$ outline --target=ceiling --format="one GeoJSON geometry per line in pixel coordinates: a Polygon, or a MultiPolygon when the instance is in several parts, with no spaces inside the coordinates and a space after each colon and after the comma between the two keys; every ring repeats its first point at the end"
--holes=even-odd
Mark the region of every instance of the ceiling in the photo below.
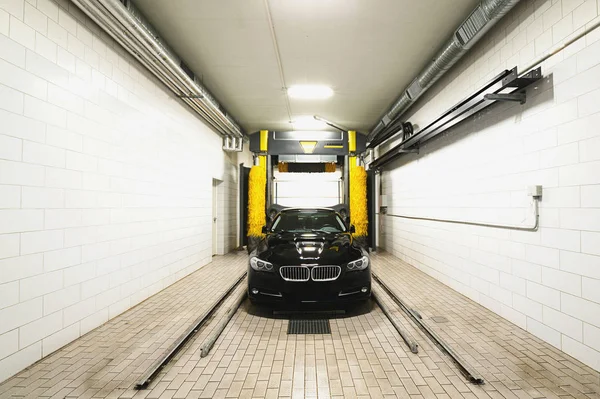
{"type": "Polygon", "coordinates": [[[133,0],[169,45],[188,65],[248,133],[261,129],[278,130],[291,130],[290,119],[316,114],[348,128],[364,131],[369,130],[475,6],[479,0],[193,0],[133,0]],[[336,92],[331,98],[323,100],[288,99],[284,88],[298,84],[325,84],[336,92]],[[269,22],[269,12],[272,18],[273,36],[269,22]],[[280,73],[277,51],[281,62],[280,73]]]}

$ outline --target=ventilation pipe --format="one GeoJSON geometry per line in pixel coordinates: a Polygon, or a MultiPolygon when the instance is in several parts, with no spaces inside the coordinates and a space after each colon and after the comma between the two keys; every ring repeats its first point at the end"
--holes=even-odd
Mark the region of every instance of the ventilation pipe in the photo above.
{"type": "Polygon", "coordinates": [[[223,137],[223,149],[229,151],[241,151],[244,134],[239,125],[228,115],[223,107],[219,104],[188,67],[159,39],[158,35],[151,26],[129,0],[72,0],[75,4],[85,12],[89,17],[106,31],[120,44],[165,84],[172,91],[192,108],[214,129],[223,137]]]}
{"type": "Polygon", "coordinates": [[[367,138],[370,148],[372,143],[376,144],[376,139],[382,131],[398,118],[428,89],[454,65],[492,26],[520,1],[518,0],[483,0],[471,13],[467,19],[462,23],[449,40],[436,55],[433,61],[427,65],[404,91],[391,108],[370,132],[367,138]]]}

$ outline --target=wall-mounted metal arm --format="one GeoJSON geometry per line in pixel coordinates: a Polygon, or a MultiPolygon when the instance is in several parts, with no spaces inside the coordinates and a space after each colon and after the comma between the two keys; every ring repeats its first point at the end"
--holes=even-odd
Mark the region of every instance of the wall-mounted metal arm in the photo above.
{"type": "Polygon", "coordinates": [[[518,102],[523,105],[526,101],[526,97],[525,93],[512,93],[508,94],[500,93],[491,93],[485,95],[483,99],[490,101],[507,101],[518,102]]]}
{"type": "Polygon", "coordinates": [[[428,125],[406,138],[406,137],[397,145],[369,164],[369,168],[380,168],[396,159],[407,152],[404,152],[426,142],[485,108],[495,103],[497,100],[486,99],[486,95],[491,94],[495,95],[500,94],[525,94],[524,89],[529,85],[542,78],[541,68],[537,68],[520,77],[516,66],[511,70],[505,70],[503,71],[475,92],[450,108],[428,125]]]}

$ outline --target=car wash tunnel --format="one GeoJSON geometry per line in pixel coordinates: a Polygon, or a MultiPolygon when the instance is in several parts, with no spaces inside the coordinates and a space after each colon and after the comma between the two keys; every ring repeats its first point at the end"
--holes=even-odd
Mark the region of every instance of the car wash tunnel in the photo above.
{"type": "Polygon", "coordinates": [[[494,398],[600,398],[600,0],[0,0],[0,398],[494,398]]]}

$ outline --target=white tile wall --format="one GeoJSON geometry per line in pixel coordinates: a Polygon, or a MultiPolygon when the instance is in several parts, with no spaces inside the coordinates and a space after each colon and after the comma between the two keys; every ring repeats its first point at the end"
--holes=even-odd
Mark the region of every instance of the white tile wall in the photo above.
{"type": "Polygon", "coordinates": [[[0,0],[0,382],[8,377],[186,275],[211,261],[212,177],[223,181],[219,253],[227,252],[236,247],[238,231],[237,171],[239,162],[252,163],[248,154],[226,154],[221,151],[221,139],[109,38],[92,24],[70,2],[47,0],[0,0]]]}
{"type": "MultiPolygon", "coordinates": [[[[540,209],[540,229],[535,232],[513,231],[384,217],[382,243],[386,249],[452,287],[600,371],[600,193],[600,29],[597,29],[541,64],[545,79],[529,91],[526,105],[501,104],[454,128],[453,132],[423,146],[419,155],[404,156],[383,173],[382,184],[389,203],[388,213],[525,225],[531,223],[530,200],[526,195],[527,185],[541,184],[545,187],[540,209]]],[[[405,117],[413,123],[422,127],[505,68],[523,67],[547,50],[598,20],[600,3],[594,0],[540,0],[521,2],[430,91],[405,117]]]]}

